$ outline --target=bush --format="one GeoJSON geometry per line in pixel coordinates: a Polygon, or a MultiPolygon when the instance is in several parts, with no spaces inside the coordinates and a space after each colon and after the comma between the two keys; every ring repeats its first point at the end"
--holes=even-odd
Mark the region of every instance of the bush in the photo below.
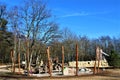
{"type": "Polygon", "coordinates": [[[115,68],[120,68],[120,54],[117,53],[113,50],[112,50],[108,59],[108,61],[109,65],[114,67],[115,68]]]}

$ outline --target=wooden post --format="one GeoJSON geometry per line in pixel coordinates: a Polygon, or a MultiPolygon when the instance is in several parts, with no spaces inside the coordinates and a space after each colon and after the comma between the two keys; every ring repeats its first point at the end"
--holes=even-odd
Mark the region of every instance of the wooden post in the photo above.
{"type": "Polygon", "coordinates": [[[14,71],[14,61],[13,52],[13,48],[11,51],[11,56],[12,66],[11,71],[14,72],[13,69],[14,71]]]}
{"type": "Polygon", "coordinates": [[[13,64],[14,62],[13,67],[13,73],[15,73],[15,66],[16,61],[15,57],[16,59],[15,54],[15,50],[13,50],[13,64]]]}
{"type": "Polygon", "coordinates": [[[78,45],[76,43],[76,76],[78,76],[78,45]]]}
{"type": "Polygon", "coordinates": [[[20,52],[18,55],[18,62],[19,74],[21,73],[20,70],[20,52]]]}
{"type": "Polygon", "coordinates": [[[14,35],[14,43],[13,56],[13,64],[14,62],[13,67],[13,73],[15,73],[15,66],[17,57],[16,54],[17,48],[16,50],[17,46],[16,48],[17,44],[17,38],[15,33],[14,35]]]}
{"type": "Polygon", "coordinates": [[[99,69],[100,63],[100,48],[98,48],[99,52],[98,50],[98,66],[97,73],[99,73],[99,69]]]}
{"type": "Polygon", "coordinates": [[[62,73],[63,75],[64,65],[64,46],[62,46],[62,73]]]}
{"type": "Polygon", "coordinates": [[[28,75],[27,73],[28,77],[30,74],[29,69],[30,71],[29,66],[29,40],[27,38],[26,43],[27,48],[26,52],[27,50],[26,55],[26,61],[27,67],[27,71],[28,75]]]}
{"type": "Polygon", "coordinates": [[[95,61],[93,74],[96,74],[96,64],[98,59],[99,47],[97,47],[96,50],[96,54],[95,61]]]}
{"type": "Polygon", "coordinates": [[[94,69],[93,74],[96,74],[96,61],[95,59],[94,69]]]}
{"type": "Polygon", "coordinates": [[[48,60],[49,72],[51,78],[52,76],[51,71],[51,67],[50,54],[50,50],[49,52],[50,47],[47,48],[47,54],[48,60]]]}
{"type": "Polygon", "coordinates": [[[21,74],[20,69],[20,38],[19,41],[19,45],[18,49],[19,47],[18,59],[18,64],[19,70],[19,74],[21,74]]]}

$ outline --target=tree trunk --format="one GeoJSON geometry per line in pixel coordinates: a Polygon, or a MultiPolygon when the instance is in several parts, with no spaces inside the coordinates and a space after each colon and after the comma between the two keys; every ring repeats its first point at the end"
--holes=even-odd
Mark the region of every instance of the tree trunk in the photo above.
{"type": "Polygon", "coordinates": [[[29,62],[30,64],[29,59],[29,41],[28,38],[26,42],[27,46],[26,58],[27,70],[28,75],[27,73],[28,77],[29,75],[30,67],[29,62]]]}

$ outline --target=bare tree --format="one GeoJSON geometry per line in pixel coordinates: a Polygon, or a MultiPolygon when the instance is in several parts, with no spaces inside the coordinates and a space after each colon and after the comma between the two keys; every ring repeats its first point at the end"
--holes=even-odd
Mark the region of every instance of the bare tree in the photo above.
{"type": "Polygon", "coordinates": [[[45,3],[41,0],[30,0],[28,1],[26,0],[22,7],[21,8],[20,12],[20,16],[22,24],[21,30],[23,30],[23,34],[26,35],[26,46],[27,50],[26,48],[27,52],[26,50],[27,65],[28,71],[29,73],[31,63],[32,61],[32,57],[33,53],[35,53],[34,49],[35,47],[36,41],[38,41],[39,39],[40,42],[47,43],[52,40],[52,39],[57,38],[59,37],[58,30],[58,25],[53,21],[51,21],[51,15],[50,10],[48,10],[45,3]]]}
{"type": "MultiPolygon", "coordinates": [[[[21,40],[19,40],[20,36],[20,31],[19,33],[20,29],[19,31],[19,24],[20,26],[19,21],[19,16],[18,7],[13,7],[10,11],[9,13],[8,11],[8,15],[9,27],[10,27],[9,30],[10,28],[12,33],[13,31],[14,37],[14,47],[13,51],[14,59],[14,63],[13,61],[14,66],[13,69],[14,67],[13,72],[15,72],[15,66],[17,59],[17,54],[17,52],[19,56],[18,57],[21,57],[20,56],[20,47],[17,47],[17,46],[20,46],[19,42],[17,42],[21,40]],[[19,50],[17,49],[19,48],[19,50]],[[18,44],[19,44],[19,45],[18,45],[18,44]]],[[[19,58],[18,63],[19,61],[19,70],[20,68],[20,58],[19,58]]]]}
{"type": "Polygon", "coordinates": [[[79,56],[80,56],[80,60],[85,60],[83,59],[87,56],[88,57],[87,55],[89,55],[90,46],[90,42],[87,36],[80,36],[79,41],[80,50],[79,48],[80,51],[79,56]]]}
{"type": "Polygon", "coordinates": [[[7,5],[0,3],[0,29],[4,30],[5,32],[6,28],[7,20],[5,20],[7,16],[6,11],[7,13],[6,6],[7,5]]]}
{"type": "Polygon", "coordinates": [[[71,60],[75,60],[75,46],[78,41],[78,37],[67,28],[65,28],[62,33],[62,38],[63,42],[62,42],[65,48],[65,62],[67,62],[71,60]]]}

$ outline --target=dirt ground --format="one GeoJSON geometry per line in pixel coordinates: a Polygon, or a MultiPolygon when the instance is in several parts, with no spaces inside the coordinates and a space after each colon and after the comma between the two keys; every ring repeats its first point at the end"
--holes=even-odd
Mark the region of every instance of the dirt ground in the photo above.
{"type": "Polygon", "coordinates": [[[103,72],[99,73],[101,74],[91,75],[77,76],[72,76],[58,77],[38,77],[40,78],[36,77],[38,78],[34,77],[28,77],[20,75],[15,75],[17,74],[13,75],[6,67],[7,66],[0,66],[0,80],[120,80],[120,69],[107,69],[103,72]]]}
{"type": "Polygon", "coordinates": [[[93,76],[86,76],[82,77],[84,76],[80,77],[82,76],[74,77],[65,77],[61,78],[63,77],[53,78],[55,77],[51,78],[48,77],[44,78],[21,78],[17,77],[19,78],[13,77],[0,77],[0,80],[120,80],[120,75],[119,77],[117,76],[100,76],[97,75],[93,76]]]}

